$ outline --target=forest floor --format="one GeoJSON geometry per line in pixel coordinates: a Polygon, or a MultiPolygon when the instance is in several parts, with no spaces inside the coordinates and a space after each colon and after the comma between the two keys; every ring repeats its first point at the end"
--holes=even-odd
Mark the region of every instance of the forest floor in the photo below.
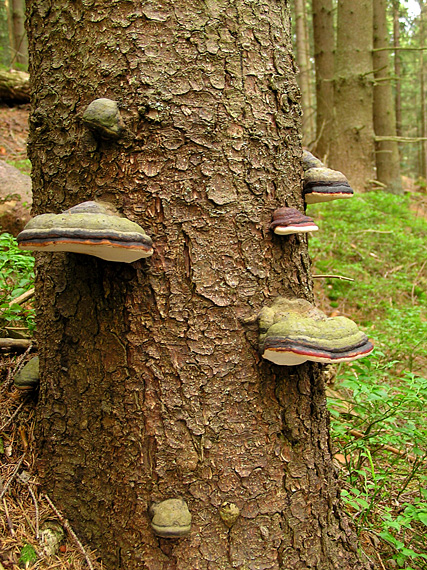
{"type": "Polygon", "coordinates": [[[0,106],[0,158],[29,174],[29,163],[27,159],[27,148],[29,105],[23,105],[15,107],[0,106]]]}
{"type": "MultiPolygon", "coordinates": [[[[354,366],[341,365],[332,371],[328,387],[336,465],[341,474],[345,507],[355,521],[363,549],[377,570],[415,569],[426,570],[427,563],[427,477],[422,476],[427,460],[427,429],[423,425],[427,400],[427,353],[424,340],[427,336],[426,257],[427,197],[410,178],[403,179],[408,198],[393,197],[384,193],[370,193],[333,206],[315,205],[308,209],[322,230],[322,240],[311,236],[309,246],[314,265],[313,274],[337,274],[353,278],[353,282],[332,278],[315,278],[315,292],[318,305],[329,315],[346,315],[362,325],[377,347],[373,357],[360,361],[354,366]]],[[[0,353],[0,522],[0,570],[18,570],[21,566],[41,570],[82,570],[88,566],[100,570],[102,565],[97,554],[81,544],[66,521],[38,488],[34,466],[34,419],[36,400],[29,394],[18,392],[13,386],[13,375],[36,351],[33,345],[23,354],[0,353]],[[46,536],[46,524],[58,520],[65,534],[52,555],[43,555],[43,545],[37,537],[46,536]]],[[[0,107],[0,160],[6,160],[29,175],[30,165],[26,155],[29,106],[13,107],[0,107]]]]}

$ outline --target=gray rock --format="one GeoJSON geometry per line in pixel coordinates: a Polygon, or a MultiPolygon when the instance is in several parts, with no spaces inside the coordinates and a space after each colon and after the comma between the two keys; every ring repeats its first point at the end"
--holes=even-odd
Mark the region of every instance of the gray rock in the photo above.
{"type": "Polygon", "coordinates": [[[22,230],[31,217],[32,194],[31,187],[31,180],[30,176],[23,174],[17,169],[3,161],[0,161],[0,231],[9,233],[15,236],[22,230]]]}

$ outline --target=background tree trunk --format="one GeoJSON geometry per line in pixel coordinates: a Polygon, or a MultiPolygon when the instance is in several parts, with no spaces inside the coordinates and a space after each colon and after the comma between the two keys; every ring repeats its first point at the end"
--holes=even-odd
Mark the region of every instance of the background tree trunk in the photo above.
{"type": "Polygon", "coordinates": [[[314,43],[314,56],[316,76],[316,141],[313,152],[326,163],[330,147],[333,140],[334,108],[334,44],[333,5],[332,0],[312,0],[313,33],[314,43]]]}
{"type": "Polygon", "coordinates": [[[402,136],[402,113],[401,74],[402,76],[401,67],[400,42],[400,0],[393,0],[392,6],[393,10],[393,42],[394,52],[395,96],[396,131],[397,136],[402,136]]]}
{"type": "Polygon", "coordinates": [[[337,41],[335,64],[334,98],[335,112],[335,143],[330,150],[330,161],[327,165],[345,173],[353,187],[358,190],[363,190],[369,180],[374,179],[373,100],[372,31],[373,27],[373,9],[371,0],[361,0],[357,2],[350,0],[338,0],[337,41]]]}
{"type": "MultiPolygon", "coordinates": [[[[373,5],[374,10],[373,61],[375,82],[374,87],[374,101],[373,110],[375,135],[382,136],[396,137],[396,117],[394,111],[393,96],[390,77],[389,44],[387,25],[387,0],[374,0],[373,5]]],[[[398,145],[397,141],[380,141],[375,144],[376,158],[377,180],[384,184],[387,191],[396,194],[403,193],[400,174],[400,162],[398,145]]]]}
{"type": "Polygon", "coordinates": [[[301,92],[301,104],[303,113],[302,122],[303,144],[308,145],[314,141],[315,137],[314,107],[313,103],[311,79],[310,46],[308,31],[307,14],[306,6],[304,0],[294,0],[295,22],[296,46],[296,57],[299,69],[299,73],[297,77],[301,92]]]}
{"type": "Polygon", "coordinates": [[[0,64],[4,66],[9,66],[10,62],[10,45],[9,40],[8,17],[8,11],[5,2],[0,2],[0,64]]]}
{"type": "Polygon", "coordinates": [[[282,369],[261,360],[258,351],[258,329],[253,317],[278,294],[312,299],[310,264],[305,237],[278,238],[269,231],[272,213],[279,204],[302,208],[298,93],[291,55],[288,5],[270,0],[173,1],[140,4],[107,0],[53,3],[27,0],[33,92],[30,137],[35,213],[57,212],[89,198],[111,201],[129,218],[141,224],[155,241],[155,253],[151,259],[125,265],[73,254],[39,254],[37,266],[38,341],[40,346],[41,380],[36,439],[39,450],[39,475],[44,489],[64,511],[79,535],[100,549],[106,567],[116,570],[261,569],[362,569],[355,537],[340,509],[328,433],[328,418],[320,366],[307,364],[282,369]],[[178,541],[153,536],[146,511],[152,502],[179,496],[186,500],[193,515],[192,533],[178,541]],[[102,96],[118,101],[126,128],[124,137],[115,142],[96,138],[80,121],[87,104],[102,96]],[[227,500],[240,508],[240,517],[230,530],[221,520],[218,509],[227,500]]]}
{"type": "MultiPolygon", "coordinates": [[[[426,17],[427,7],[423,0],[419,0],[420,9],[419,24],[420,45],[419,60],[420,97],[420,129],[419,136],[423,138],[427,138],[427,106],[425,98],[426,98],[426,71],[424,49],[426,42],[426,17]]],[[[427,178],[427,141],[421,141],[420,146],[419,175],[426,180],[427,178]]]]}
{"type": "Polygon", "coordinates": [[[13,46],[14,54],[12,58],[12,64],[18,63],[26,67],[28,66],[28,43],[25,28],[25,0],[10,0],[13,36],[13,46]]]}

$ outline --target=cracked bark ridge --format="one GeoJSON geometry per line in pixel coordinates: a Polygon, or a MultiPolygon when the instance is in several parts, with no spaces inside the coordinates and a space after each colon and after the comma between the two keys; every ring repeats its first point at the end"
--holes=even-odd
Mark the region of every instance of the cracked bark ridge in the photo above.
{"type": "Polygon", "coordinates": [[[317,365],[305,364],[293,371],[282,371],[260,360],[255,317],[268,299],[281,295],[312,299],[310,266],[305,235],[284,240],[270,232],[271,212],[281,205],[302,209],[299,95],[291,49],[288,4],[274,0],[166,0],[162,2],[74,1],[27,0],[27,11],[31,54],[32,98],[29,151],[33,165],[34,213],[59,212],[85,200],[106,200],[157,239],[152,258],[131,264],[114,264],[90,256],[39,254],[37,265],[38,336],[41,374],[37,427],[39,480],[57,505],[61,507],[80,537],[99,549],[106,568],[133,570],[329,569],[352,570],[366,567],[359,559],[355,537],[340,509],[328,435],[328,418],[322,381],[317,365]],[[155,536],[149,523],[148,506],[172,497],[183,498],[193,516],[191,533],[175,541],[155,536]],[[79,119],[91,101],[104,97],[117,102],[128,136],[111,141],[95,136],[79,119]],[[230,529],[224,524],[218,509],[226,502],[235,504],[241,513],[230,529]]]}

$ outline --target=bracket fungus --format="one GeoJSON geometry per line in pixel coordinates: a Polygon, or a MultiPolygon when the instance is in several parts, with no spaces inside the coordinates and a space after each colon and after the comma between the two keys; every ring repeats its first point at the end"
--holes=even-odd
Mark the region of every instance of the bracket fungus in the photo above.
{"type": "Polygon", "coordinates": [[[166,538],[178,538],[187,535],[191,529],[191,514],[186,503],[183,499],[168,499],[161,502],[152,504],[148,512],[151,518],[151,525],[156,535],[166,538]]]}
{"type": "Polygon", "coordinates": [[[312,218],[305,215],[296,209],[288,207],[283,207],[275,210],[273,214],[273,221],[270,225],[270,229],[279,235],[286,235],[298,233],[304,233],[316,231],[320,228],[314,223],[312,218]]]}
{"type": "Polygon", "coordinates": [[[28,391],[33,390],[37,388],[39,383],[39,357],[37,356],[30,359],[25,365],[14,377],[14,386],[19,390],[24,391],[28,391]]]}
{"type": "Polygon", "coordinates": [[[88,201],[75,206],[60,214],[44,214],[37,216],[31,220],[17,237],[18,244],[21,249],[33,251],[54,251],[71,252],[95,256],[108,261],[131,263],[141,258],[150,257],[153,253],[152,241],[139,225],[119,215],[112,207],[92,201],[88,201]]]}
{"type": "Polygon", "coordinates": [[[109,138],[116,139],[120,137],[124,129],[124,124],[120,114],[119,108],[117,102],[106,98],[101,98],[93,101],[85,110],[82,120],[87,126],[98,133],[105,138],[109,138]]]}
{"type": "Polygon", "coordinates": [[[351,198],[353,195],[353,190],[344,174],[338,171],[328,168],[318,159],[308,151],[304,149],[303,154],[304,182],[304,197],[307,204],[329,201],[341,198],[351,198]]]}
{"type": "Polygon", "coordinates": [[[335,363],[351,361],[369,355],[374,347],[365,334],[359,330],[356,324],[348,318],[341,316],[328,318],[324,313],[303,299],[287,299],[278,297],[271,306],[262,309],[259,316],[260,336],[260,348],[263,358],[279,365],[291,366],[300,364],[306,361],[325,363],[335,363]]]}

